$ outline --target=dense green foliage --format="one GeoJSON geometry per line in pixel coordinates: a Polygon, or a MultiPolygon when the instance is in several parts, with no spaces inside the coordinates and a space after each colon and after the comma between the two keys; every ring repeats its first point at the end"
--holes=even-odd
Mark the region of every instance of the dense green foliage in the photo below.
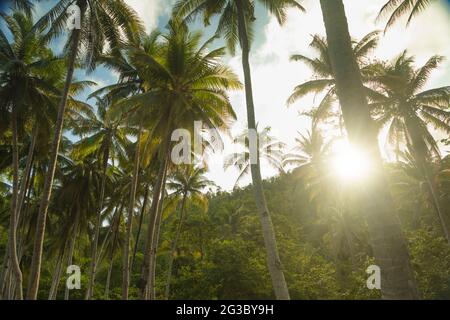
{"type": "MultiPolygon", "coordinates": [[[[310,67],[314,77],[294,88],[287,104],[296,104],[312,93],[319,97],[315,106],[300,106],[300,115],[309,117],[311,128],[300,128],[293,150],[271,133],[271,127],[260,128],[254,123],[236,138],[242,150],[226,156],[224,169],[239,169],[235,188],[227,193],[207,178],[208,166],[173,162],[171,133],[180,127],[191,134],[196,131],[194,121],[203,121],[205,128],[227,135],[238,120],[229,95],[231,91],[245,89],[249,119],[255,121],[248,61],[256,10],[252,1],[179,0],[166,29],[146,34],[138,15],[122,0],[95,1],[77,0],[85,23],[81,31],[71,30],[61,57],[45,47],[51,39],[65,33],[64,24],[71,1],[61,0],[36,23],[32,14],[33,1],[15,0],[10,15],[1,14],[6,30],[0,29],[0,295],[1,299],[22,299],[26,289],[28,299],[84,299],[271,299],[283,297],[284,283],[291,299],[380,299],[383,290],[368,290],[366,269],[377,262],[369,216],[363,199],[379,197],[372,193],[373,182],[383,175],[383,190],[392,200],[391,217],[406,242],[404,265],[411,264],[420,297],[427,299],[450,299],[450,157],[441,146],[450,144],[450,86],[429,89],[427,81],[445,58],[435,55],[419,66],[407,51],[385,62],[372,55],[382,35],[377,30],[347,46],[353,52],[355,69],[361,71],[360,87],[367,95],[367,115],[380,134],[386,132],[386,150],[395,161],[379,160],[380,172],[371,172],[377,159],[367,159],[367,172],[357,171],[357,153],[338,147],[346,145],[351,121],[344,121],[338,81],[330,59],[332,49],[328,38],[316,34],[310,46],[316,56],[293,55],[291,59],[310,67]],[[100,65],[117,73],[117,83],[92,91],[93,82],[73,79],[73,69],[92,71],[100,65]],[[212,46],[217,36],[223,36],[231,53],[242,45],[245,84],[225,62],[226,48],[212,46]],[[201,13],[207,25],[219,14],[217,35],[205,41],[201,32],[192,30],[188,23],[201,13]],[[81,269],[81,289],[67,290],[67,266],[78,265],[81,269]],[[279,172],[261,183],[259,159],[279,172]],[[253,150],[249,136],[252,128],[259,132],[253,150]],[[88,101],[78,101],[81,92],[90,93],[88,101]],[[240,183],[251,176],[254,182],[243,188],[240,183]],[[257,156],[258,164],[249,163],[253,155],[257,156]]],[[[380,13],[394,10],[388,26],[405,13],[414,18],[429,2],[417,0],[412,8],[412,1],[389,1],[380,13]]],[[[293,0],[259,1],[281,24],[286,20],[286,8],[305,9],[293,0]]],[[[391,230],[381,229],[374,235],[389,245],[391,230]]],[[[203,156],[192,149],[192,159],[203,156]]],[[[210,153],[211,140],[203,146],[210,153]]],[[[368,149],[379,151],[375,142],[368,149]]]]}

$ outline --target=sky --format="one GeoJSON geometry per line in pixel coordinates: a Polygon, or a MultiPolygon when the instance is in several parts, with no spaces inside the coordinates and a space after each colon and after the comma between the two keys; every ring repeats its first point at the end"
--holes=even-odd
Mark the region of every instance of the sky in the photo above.
{"type": "MultiPolygon", "coordinates": [[[[273,135],[292,147],[298,132],[305,132],[310,126],[309,119],[298,114],[318,105],[319,98],[312,96],[306,97],[288,108],[286,102],[294,87],[312,77],[311,71],[299,62],[290,62],[289,57],[295,53],[312,56],[309,45],[314,34],[325,35],[319,1],[315,0],[299,0],[308,12],[302,13],[296,9],[289,10],[287,22],[283,26],[279,26],[275,18],[266,14],[262,7],[257,6],[256,19],[256,38],[252,48],[251,61],[256,117],[260,127],[271,126],[273,135]]],[[[391,59],[407,48],[409,53],[415,56],[417,68],[433,55],[438,54],[450,58],[450,44],[448,36],[450,32],[450,0],[437,0],[406,28],[404,23],[399,22],[382,37],[380,45],[373,55],[380,59],[391,59]]],[[[351,36],[356,39],[360,39],[369,32],[383,29],[386,20],[376,21],[376,15],[386,0],[344,0],[351,36]]],[[[174,0],[126,0],[138,13],[145,24],[147,31],[157,27],[164,31],[174,0]]],[[[238,172],[233,170],[224,171],[221,154],[210,158],[208,177],[224,190],[229,190],[233,188],[238,172]]],[[[236,134],[246,126],[245,96],[243,91],[230,92],[231,101],[239,119],[232,130],[236,134]]],[[[430,79],[427,88],[450,85],[450,61],[446,60],[430,79]]],[[[102,67],[90,75],[78,72],[76,77],[96,81],[99,87],[113,83],[117,77],[102,67]]],[[[224,59],[243,80],[240,55],[228,56],[224,59]]],[[[55,1],[49,0],[40,2],[35,15],[43,14],[55,1]]],[[[204,28],[199,21],[192,25],[193,29],[203,30],[206,37],[212,35],[213,28],[204,28]]],[[[263,164],[262,171],[263,177],[274,175],[276,171],[263,164]]],[[[52,43],[52,47],[57,51],[62,49],[62,39],[52,43]]],[[[380,148],[386,147],[380,140],[380,148]]],[[[225,148],[225,155],[229,152],[230,148],[225,148]]],[[[250,183],[248,178],[243,184],[250,183]]],[[[220,41],[214,45],[222,45],[220,41]]],[[[444,154],[449,151],[443,149],[444,154]]]]}

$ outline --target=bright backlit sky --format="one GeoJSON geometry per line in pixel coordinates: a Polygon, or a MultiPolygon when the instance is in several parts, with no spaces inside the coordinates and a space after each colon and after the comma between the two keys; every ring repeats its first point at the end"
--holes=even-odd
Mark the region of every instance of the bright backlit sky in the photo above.
{"type": "MultiPolygon", "coordinates": [[[[273,134],[291,146],[298,131],[303,132],[309,128],[309,121],[304,117],[299,117],[298,112],[307,110],[314,105],[314,97],[306,97],[288,109],[285,102],[295,85],[310,79],[311,73],[308,68],[297,62],[289,62],[289,56],[294,53],[311,54],[309,46],[313,34],[325,35],[319,2],[315,0],[301,0],[299,1],[307,10],[306,14],[293,10],[289,11],[287,23],[282,27],[278,26],[275,18],[268,16],[262,8],[257,8],[257,36],[253,49],[251,60],[257,121],[260,127],[271,126],[273,134]]],[[[450,4],[443,0],[438,0],[412,22],[406,30],[404,23],[399,23],[384,36],[374,56],[384,59],[393,58],[407,48],[410,54],[415,55],[418,66],[436,53],[450,58],[450,44],[448,35],[450,34],[450,4]]],[[[375,22],[375,17],[386,0],[344,0],[351,34],[356,40],[374,30],[383,29],[385,21],[375,22]]],[[[125,0],[133,6],[142,18],[148,30],[158,27],[164,30],[174,0],[125,0]]],[[[209,178],[223,189],[229,190],[233,187],[238,172],[231,170],[224,172],[221,157],[216,156],[210,164],[209,178]]],[[[245,127],[246,120],[244,92],[232,92],[231,99],[238,116],[238,121],[232,132],[238,132],[245,127]]],[[[450,61],[447,60],[432,76],[427,87],[450,85],[450,61]]],[[[115,82],[116,76],[101,68],[86,78],[96,81],[101,86],[115,82]]],[[[227,58],[227,62],[242,78],[240,55],[227,58]]],[[[41,2],[37,10],[38,15],[46,11],[55,1],[50,0],[41,2]]],[[[263,165],[263,177],[272,175],[276,172],[263,165]]],[[[57,50],[61,48],[62,40],[52,44],[57,50]]],[[[195,23],[194,28],[203,28],[200,23],[195,23]]],[[[213,29],[209,28],[205,32],[210,35],[213,29]]],[[[78,78],[87,77],[83,74],[78,73],[78,78]]]]}

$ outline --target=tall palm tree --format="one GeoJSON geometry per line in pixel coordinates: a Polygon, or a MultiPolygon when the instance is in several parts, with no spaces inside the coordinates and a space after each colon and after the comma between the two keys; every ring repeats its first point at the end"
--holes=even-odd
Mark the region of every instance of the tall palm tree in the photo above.
{"type": "Polygon", "coordinates": [[[150,271],[151,249],[155,244],[155,231],[159,228],[156,224],[164,182],[170,154],[170,139],[172,130],[176,128],[185,128],[193,130],[194,121],[201,120],[210,128],[227,128],[228,124],[235,116],[225,90],[239,89],[241,85],[236,76],[229,68],[221,64],[218,59],[224,55],[224,48],[206,51],[213,38],[200,46],[201,33],[191,33],[184,24],[173,20],[169,24],[169,33],[163,37],[160,50],[152,55],[141,48],[131,48],[131,60],[139,72],[139,76],[143,83],[144,92],[125,99],[116,106],[124,112],[133,113],[149,128],[151,138],[160,140],[158,156],[159,168],[153,188],[153,197],[150,212],[150,218],[145,245],[144,261],[142,275],[142,297],[147,298],[150,291],[149,282],[150,271]]]}
{"type": "Polygon", "coordinates": [[[214,185],[212,181],[209,180],[203,175],[207,172],[205,168],[195,168],[191,166],[186,166],[176,171],[167,184],[167,188],[172,191],[168,200],[180,203],[179,210],[179,218],[176,230],[175,237],[172,242],[169,258],[166,282],[165,291],[165,299],[168,300],[170,296],[170,289],[172,273],[173,263],[179,240],[186,214],[186,207],[188,203],[191,203],[199,206],[206,212],[208,200],[204,192],[207,187],[214,185]]]}
{"type": "Polygon", "coordinates": [[[366,213],[369,230],[369,236],[376,263],[381,269],[381,288],[383,299],[416,299],[418,295],[407,247],[395,211],[395,207],[384,176],[380,153],[378,148],[376,127],[370,116],[369,108],[358,65],[352,48],[344,6],[342,0],[320,0],[326,32],[331,64],[334,71],[338,96],[346,128],[350,142],[368,153],[373,161],[373,175],[364,181],[365,185],[361,190],[361,202],[366,213]]]}
{"type": "Polygon", "coordinates": [[[97,265],[97,252],[99,233],[102,221],[101,218],[104,202],[107,170],[110,157],[115,158],[117,153],[125,153],[124,148],[128,142],[127,135],[130,132],[122,125],[120,119],[115,121],[110,118],[107,111],[109,104],[109,99],[107,98],[97,98],[97,112],[87,114],[83,117],[75,120],[77,126],[72,130],[74,134],[83,135],[81,136],[89,135],[79,141],[74,146],[74,151],[78,156],[82,155],[84,157],[94,154],[98,157],[102,167],[103,177],[100,192],[98,199],[97,218],[95,225],[91,262],[89,276],[89,284],[86,293],[86,297],[89,301],[92,297],[95,281],[95,276],[97,265]]]}
{"type": "MultiPolygon", "coordinates": [[[[316,34],[309,46],[317,53],[317,57],[312,58],[299,54],[295,54],[291,56],[291,61],[299,61],[307,65],[314,72],[314,79],[307,81],[296,86],[287,101],[288,105],[291,105],[303,97],[309,94],[325,94],[315,111],[316,121],[324,120],[331,115],[330,112],[336,99],[336,87],[329,55],[329,51],[326,39],[316,34]]],[[[364,76],[364,80],[367,80],[366,69],[369,69],[371,64],[369,57],[370,52],[378,45],[379,39],[379,31],[373,31],[365,36],[358,42],[353,40],[352,45],[355,56],[364,76]]]]}
{"type": "MultiPolygon", "coordinates": [[[[133,63],[132,58],[132,48],[137,48],[142,51],[151,56],[157,54],[160,46],[159,42],[160,32],[155,30],[148,35],[142,34],[136,38],[131,40],[127,45],[119,48],[114,48],[106,54],[99,57],[98,61],[109,69],[113,70],[119,74],[118,82],[100,89],[91,94],[90,97],[104,94],[104,98],[114,101],[145,92],[148,90],[140,76],[138,66],[133,63]]],[[[128,299],[129,279],[129,275],[132,264],[130,264],[130,248],[132,234],[133,214],[138,186],[138,179],[141,160],[141,153],[152,153],[155,149],[151,142],[153,138],[149,136],[148,130],[144,135],[143,129],[144,121],[137,119],[139,130],[132,129],[137,125],[132,123],[133,127],[129,129],[134,130],[138,138],[136,145],[134,159],[134,166],[130,191],[130,200],[128,203],[128,217],[126,221],[127,228],[126,233],[126,237],[123,248],[124,252],[122,294],[124,299],[128,299]],[[144,145],[140,145],[145,141],[144,145]]],[[[110,111],[111,118],[117,118],[121,119],[125,117],[129,118],[131,113],[136,119],[143,115],[142,108],[138,107],[124,110],[117,106],[110,111]],[[135,116],[138,110],[139,116],[135,116]]],[[[148,120],[148,116],[142,118],[148,120]]],[[[132,115],[131,120],[135,122],[132,115]]]]}
{"type": "MultiPolygon", "coordinates": [[[[87,234],[89,239],[92,239],[92,225],[95,225],[96,217],[97,198],[95,195],[99,194],[103,178],[103,173],[97,159],[92,155],[82,158],[75,157],[75,154],[71,154],[73,158],[65,157],[58,174],[59,186],[55,191],[54,201],[52,201],[52,212],[63,212],[66,214],[58,220],[59,233],[61,242],[66,245],[63,250],[67,250],[66,260],[68,265],[72,264],[74,257],[76,242],[80,240],[82,235],[87,234]]],[[[111,179],[108,175],[108,180],[106,185],[111,189],[112,183],[111,179]]],[[[69,300],[69,290],[65,289],[65,299],[69,300]]],[[[49,219],[54,218],[50,215],[49,219]]]]}
{"type": "Polygon", "coordinates": [[[0,109],[3,117],[10,112],[10,118],[12,137],[13,193],[12,191],[9,240],[9,253],[10,263],[15,276],[17,291],[17,298],[22,299],[22,276],[17,258],[17,225],[24,197],[26,191],[25,186],[30,173],[32,157],[36,143],[38,116],[38,108],[42,109],[46,106],[52,105],[51,99],[58,94],[58,90],[43,71],[45,67],[54,71],[52,64],[57,63],[53,57],[49,56],[48,52],[39,45],[42,36],[33,29],[33,23],[32,18],[19,12],[13,12],[10,16],[0,13],[1,17],[5,22],[12,35],[12,43],[9,42],[5,34],[0,29],[0,109]],[[29,156],[19,189],[19,158],[18,135],[28,126],[33,126],[32,130],[35,135],[30,145],[29,156]],[[35,120],[30,123],[29,118],[33,119],[35,115],[35,120]],[[37,103],[40,107],[34,107],[37,103]]]}
{"type": "Polygon", "coordinates": [[[284,172],[282,165],[283,151],[285,144],[280,141],[275,137],[271,135],[271,127],[266,127],[260,132],[258,132],[257,137],[250,138],[246,129],[239,136],[234,139],[234,143],[243,147],[243,151],[233,153],[227,156],[224,162],[224,169],[227,169],[231,167],[235,167],[239,170],[239,174],[235,183],[235,187],[247,175],[250,173],[253,142],[256,146],[258,158],[266,160],[272,167],[278,169],[279,172],[284,172]]]}
{"type": "MultiPolygon", "coordinates": [[[[256,123],[250,63],[249,59],[253,27],[255,4],[252,0],[226,0],[222,1],[208,0],[181,0],[173,7],[177,15],[189,20],[195,18],[198,14],[203,13],[205,25],[209,23],[212,16],[220,15],[216,34],[224,36],[229,49],[233,54],[237,42],[242,47],[242,62],[244,74],[247,112],[248,131],[256,132],[256,123]]],[[[289,294],[278,252],[275,234],[263,189],[259,158],[256,162],[251,164],[251,171],[255,201],[260,214],[267,255],[267,262],[275,294],[278,299],[290,299],[289,294]]],[[[286,21],[286,10],[290,8],[305,9],[295,0],[260,0],[259,2],[265,6],[269,12],[275,16],[281,25],[286,21]]],[[[252,157],[257,150],[251,150],[252,157]]]]}
{"type": "Polygon", "coordinates": [[[45,226],[53,182],[64,121],[64,117],[70,85],[72,81],[76,60],[81,54],[80,47],[84,48],[85,59],[84,64],[90,70],[94,70],[96,59],[102,52],[106,42],[112,47],[119,47],[122,42],[121,34],[125,34],[127,38],[133,39],[143,33],[143,27],[134,11],[122,0],[102,0],[98,1],[80,0],[73,1],[69,0],[61,0],[38,21],[37,26],[43,30],[49,27],[48,37],[53,37],[62,33],[67,25],[66,22],[71,14],[68,10],[69,6],[76,4],[80,10],[81,29],[75,28],[70,32],[66,46],[68,66],[65,84],[61,100],[58,107],[58,113],[55,128],[53,142],[51,147],[49,164],[46,175],[36,227],[35,240],[27,294],[27,299],[36,299],[39,285],[43,243],[45,232],[45,226]]]}
{"type": "Polygon", "coordinates": [[[447,134],[450,134],[450,127],[448,123],[450,116],[448,109],[450,105],[450,86],[440,87],[422,91],[433,70],[437,68],[444,58],[440,56],[433,56],[421,67],[416,70],[414,66],[414,58],[410,56],[405,51],[390,63],[386,64],[379,64],[372,81],[376,91],[371,98],[372,102],[370,106],[374,115],[382,128],[388,126],[388,141],[394,145],[398,154],[402,146],[407,146],[415,160],[417,165],[426,181],[433,204],[440,220],[447,240],[450,244],[450,231],[440,204],[437,189],[431,178],[430,165],[434,159],[440,159],[440,152],[438,144],[429,129],[429,125],[447,134]]]}
{"type": "Polygon", "coordinates": [[[410,24],[411,20],[421,13],[425,9],[435,0],[388,0],[384,5],[380,11],[377,19],[382,17],[391,13],[390,17],[386,25],[386,30],[398,21],[402,17],[408,15],[407,26],[410,24]]]}

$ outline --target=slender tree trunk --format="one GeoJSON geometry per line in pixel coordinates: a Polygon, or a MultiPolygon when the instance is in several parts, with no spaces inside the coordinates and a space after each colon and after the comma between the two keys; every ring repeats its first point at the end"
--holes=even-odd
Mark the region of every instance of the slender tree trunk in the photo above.
{"type": "MultiPolygon", "coordinates": [[[[279,256],[275,233],[263,190],[259,157],[257,154],[255,163],[251,163],[251,171],[254,196],[257,208],[260,216],[266,251],[268,269],[270,274],[275,295],[278,300],[290,300],[289,293],[282,266],[279,256]]],[[[238,16],[238,23],[239,37],[242,50],[242,62],[244,74],[247,111],[247,117],[249,134],[256,131],[255,109],[253,100],[252,83],[249,59],[250,50],[244,9],[243,4],[243,0],[236,1],[238,16]]],[[[259,151],[250,149],[250,158],[255,159],[254,155],[259,151]]]]}
{"type": "MultiPolygon", "coordinates": [[[[78,234],[79,225],[81,217],[81,209],[80,204],[76,204],[77,206],[77,211],[75,221],[73,226],[72,239],[70,239],[69,251],[67,257],[68,261],[67,263],[67,267],[72,265],[75,248],[76,239],[78,234]]],[[[67,285],[67,280],[65,284],[65,289],[64,300],[69,300],[70,298],[70,291],[67,285]]]]}
{"type": "Polygon", "coordinates": [[[413,117],[408,117],[405,122],[407,131],[409,138],[409,142],[412,155],[421,174],[425,180],[428,188],[429,199],[439,219],[445,236],[448,243],[450,244],[450,233],[445,215],[442,210],[436,186],[431,177],[432,169],[429,164],[433,162],[429,155],[429,151],[427,146],[419,132],[420,132],[420,126],[413,117]]]}
{"type": "Polygon", "coordinates": [[[150,186],[148,182],[145,187],[145,190],[143,202],[141,209],[139,220],[137,233],[131,263],[130,269],[134,269],[133,268],[135,264],[135,258],[137,253],[138,245],[140,237],[143,221],[146,210],[149,194],[149,192],[150,186]]]}
{"type": "Polygon", "coordinates": [[[109,301],[109,297],[111,278],[114,261],[114,256],[118,235],[119,233],[120,223],[122,212],[122,206],[119,211],[119,215],[115,224],[114,229],[114,236],[112,241],[112,245],[110,258],[109,265],[106,282],[105,289],[105,299],[109,301]]]}
{"type": "Polygon", "coordinates": [[[9,270],[8,265],[9,267],[9,254],[8,256],[9,251],[8,248],[6,248],[2,264],[0,278],[0,294],[1,300],[7,299],[6,298],[5,290],[6,282],[6,278],[9,271],[7,270],[9,270]]]}
{"type": "Polygon", "coordinates": [[[39,285],[43,247],[45,232],[47,214],[52,190],[54,176],[57,163],[57,158],[59,150],[64,121],[64,117],[69,91],[73,76],[78,48],[80,44],[80,30],[76,29],[73,32],[73,40],[68,60],[69,65],[62,97],[58,109],[57,119],[55,125],[54,139],[51,146],[49,162],[45,178],[44,187],[38,213],[35,236],[32,260],[30,270],[27,294],[27,299],[31,300],[35,300],[37,296],[39,285]]]}
{"type": "Polygon", "coordinates": [[[15,299],[23,300],[22,281],[22,272],[21,272],[17,254],[17,227],[18,215],[19,181],[18,139],[17,118],[17,111],[15,106],[12,106],[12,141],[13,149],[12,153],[13,163],[13,189],[11,203],[10,223],[8,244],[9,252],[9,261],[11,268],[11,272],[13,273],[16,287],[16,294],[12,293],[13,296],[7,297],[12,300],[15,299]]]}
{"type": "Polygon", "coordinates": [[[128,208],[128,214],[126,226],[126,236],[124,245],[123,256],[123,270],[122,293],[122,299],[127,300],[128,298],[130,270],[130,249],[132,234],[132,227],[134,206],[135,202],[139,175],[140,157],[140,146],[142,130],[142,124],[140,124],[138,138],[136,144],[137,144],[136,148],[133,178],[130,195],[130,200],[128,208]]]}
{"type": "Polygon", "coordinates": [[[370,158],[373,162],[373,172],[371,177],[364,181],[364,187],[360,187],[361,195],[361,203],[366,214],[369,230],[369,238],[374,253],[376,264],[381,268],[381,291],[383,299],[415,299],[419,297],[412,269],[410,263],[410,258],[404,237],[402,233],[391,194],[390,194],[387,181],[384,175],[381,157],[378,147],[376,129],[370,115],[366,97],[362,82],[360,72],[352,48],[344,7],[342,0],[320,0],[327,36],[331,64],[333,69],[339,99],[345,124],[351,143],[368,151],[370,158]]]}
{"type": "Polygon", "coordinates": [[[160,161],[157,178],[153,190],[152,201],[150,211],[150,215],[148,227],[146,240],[144,248],[144,258],[139,286],[141,291],[141,299],[146,300],[148,299],[148,285],[150,281],[150,262],[152,254],[151,250],[152,248],[155,226],[156,228],[157,212],[158,206],[162,191],[167,164],[170,145],[170,139],[169,135],[170,131],[170,126],[169,124],[164,140],[161,151],[162,153],[162,157],[160,161]]]}
{"type": "Polygon", "coordinates": [[[36,122],[33,127],[31,141],[28,153],[27,158],[25,169],[21,180],[19,196],[17,214],[18,216],[17,223],[19,223],[24,203],[25,198],[30,184],[31,177],[30,177],[33,164],[34,152],[36,144],[38,134],[39,130],[39,126],[36,122]]]}
{"type": "Polygon", "coordinates": [[[65,249],[64,247],[58,256],[57,261],[57,262],[53,275],[51,286],[49,292],[48,300],[56,300],[60,281],[62,272],[62,266],[64,259],[64,253],[65,249]]]}
{"type": "Polygon", "coordinates": [[[148,296],[150,300],[156,300],[156,277],[157,255],[157,249],[158,249],[160,233],[162,217],[162,213],[165,195],[165,188],[167,173],[168,167],[167,169],[168,164],[166,164],[166,167],[163,180],[162,192],[157,211],[157,216],[156,220],[155,225],[154,237],[151,250],[150,267],[150,272],[148,288],[147,287],[148,292],[148,296]]]}
{"type": "MultiPolygon", "coordinates": [[[[74,234],[72,239],[70,241],[70,245],[69,249],[68,256],[67,266],[71,266],[73,262],[73,257],[75,248],[76,238],[76,234],[74,234]]],[[[67,283],[66,281],[65,288],[64,300],[69,300],[70,298],[70,291],[67,285],[67,283]]]]}
{"type": "Polygon", "coordinates": [[[103,155],[102,164],[102,178],[100,194],[99,203],[97,211],[96,223],[95,228],[91,260],[89,276],[89,281],[88,288],[86,294],[86,299],[91,300],[94,292],[95,278],[96,271],[97,267],[97,253],[99,237],[100,230],[102,221],[101,220],[101,214],[102,212],[105,193],[107,169],[109,157],[109,141],[103,155]]]}
{"type": "Polygon", "coordinates": [[[181,206],[180,213],[180,219],[178,224],[174,241],[173,240],[171,251],[170,251],[168,267],[166,284],[165,291],[165,300],[169,300],[170,294],[170,289],[172,273],[173,264],[175,252],[176,252],[179,239],[184,219],[184,214],[186,198],[186,193],[184,193],[181,206]]]}
{"type": "Polygon", "coordinates": [[[105,300],[109,300],[109,296],[111,279],[112,271],[114,262],[113,259],[113,254],[111,254],[107,275],[107,277],[105,287],[105,300]]]}
{"type": "Polygon", "coordinates": [[[114,234],[115,230],[114,230],[118,220],[122,219],[121,218],[123,207],[123,203],[121,203],[121,205],[115,209],[112,222],[104,239],[101,246],[99,251],[97,260],[97,264],[99,264],[101,259],[102,259],[102,255],[105,248],[107,241],[108,243],[110,233],[114,234]]]}
{"type": "Polygon", "coordinates": [[[436,212],[438,216],[445,236],[448,243],[449,245],[450,243],[450,233],[447,221],[444,213],[442,210],[437,192],[436,188],[430,177],[428,172],[424,173],[426,179],[431,199],[431,201],[436,212]]]}

